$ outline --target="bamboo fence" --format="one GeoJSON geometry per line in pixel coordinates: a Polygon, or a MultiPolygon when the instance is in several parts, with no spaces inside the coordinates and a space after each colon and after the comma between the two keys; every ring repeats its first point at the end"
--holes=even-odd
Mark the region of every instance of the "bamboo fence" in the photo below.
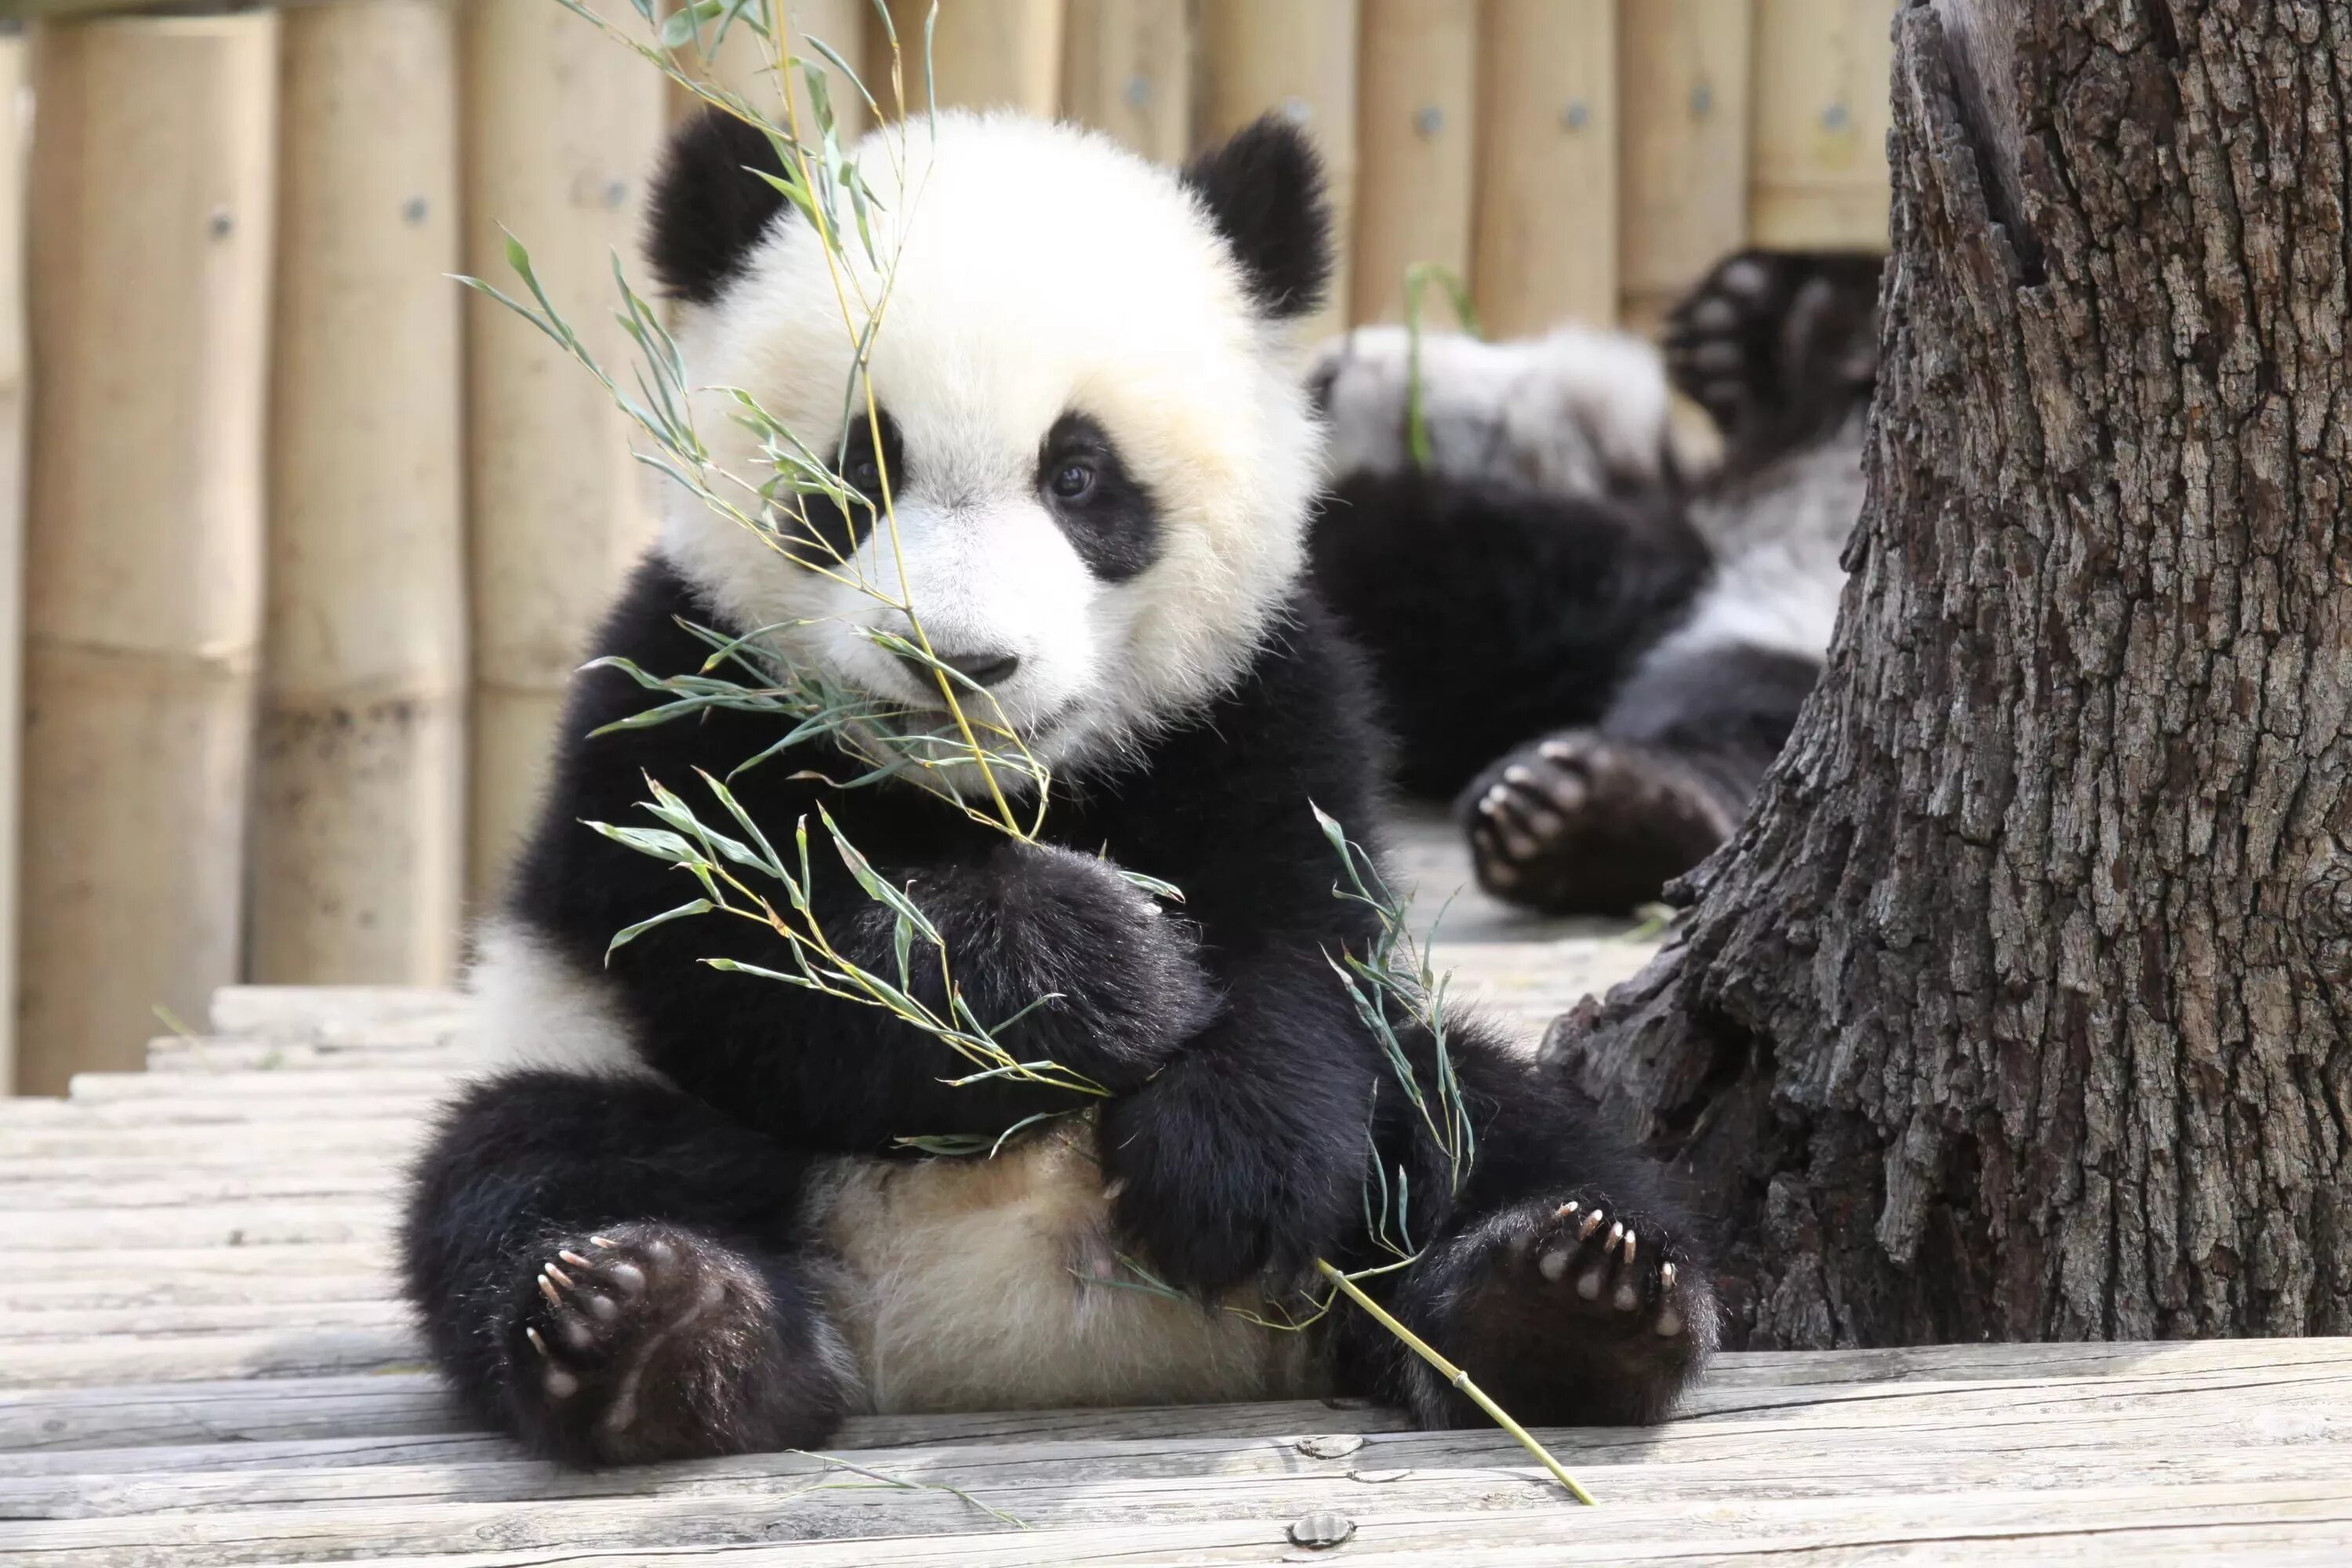
{"type": "MultiPolygon", "coordinates": [[[[525,240],[549,289],[600,354],[625,361],[612,315],[611,256],[633,257],[650,161],[685,96],[551,0],[322,0],[281,10],[190,5],[128,17],[100,0],[0,0],[0,14],[37,18],[0,39],[0,1088],[56,1093],[74,1070],[136,1066],[147,1035],[195,1024],[213,988],[237,980],[440,984],[530,816],[561,693],[606,595],[651,534],[656,497],[603,393],[536,332],[446,281],[453,270],[503,278],[504,229],[525,240]]],[[[1435,262],[1464,279],[1489,333],[1525,334],[1567,318],[1643,325],[1714,259],[1742,244],[1872,247],[1884,243],[1889,0],[942,0],[932,44],[938,101],[1065,115],[1171,162],[1270,110],[1305,124],[1323,147],[1344,237],[1338,285],[1314,331],[1402,315],[1407,266],[1435,262]]],[[[882,28],[868,0],[785,0],[890,105],[882,28]]],[[[773,71],[742,32],[702,67],[740,91],[773,98],[773,71]]],[[[889,0],[919,102],[926,0],[889,0]]],[[[829,70],[846,130],[867,122],[846,79],[829,70]]],[[[615,23],[636,25],[630,0],[591,0],[615,23]]]]}

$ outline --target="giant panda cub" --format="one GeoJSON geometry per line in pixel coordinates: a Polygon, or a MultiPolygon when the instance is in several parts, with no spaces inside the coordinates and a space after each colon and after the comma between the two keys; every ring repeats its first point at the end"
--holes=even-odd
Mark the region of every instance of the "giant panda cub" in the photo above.
{"type": "MultiPolygon", "coordinates": [[[[1706,1269],[1648,1166],[1496,1032],[1465,1016],[1448,1031],[1475,1152],[1458,1184],[1329,965],[1377,935],[1368,908],[1333,896],[1340,867],[1309,805],[1374,835],[1377,751],[1358,659],[1302,578],[1320,433],[1286,342],[1325,288],[1329,226],[1315,156],[1294,129],[1265,121],[1176,174],[1070,127],[943,112],[896,157],[879,132],[858,150],[881,256],[898,260],[869,367],[883,464],[852,384],[851,330],[816,234],[753,171],[775,167],[765,140],[721,119],[695,121],[674,141],[653,202],[651,258],[678,304],[677,337],[698,385],[741,388],[795,429],[845,437],[851,482],[895,497],[896,549],[863,507],[810,518],[916,605],[935,647],[999,705],[1053,772],[1041,842],[1015,842],[937,795],[892,780],[849,788],[861,766],[818,741],[736,778],[743,807],[775,836],[822,808],[943,933],[963,999],[1024,1058],[1047,1058],[1109,1089],[1104,1100],[1004,1079],[950,1087],[966,1067],[935,1038],[879,1011],[700,962],[781,963],[772,932],[709,918],[659,925],[607,955],[614,934],[692,896],[667,868],[580,826],[635,820],[650,777],[690,792],[696,768],[722,776],[779,739],[777,721],[737,710],[589,737],[650,700],[611,668],[577,678],[541,819],[472,981],[484,1037],[520,1058],[459,1096],[416,1167],[402,1241],[408,1285],[439,1364],[474,1410],[542,1453],[586,1466],[821,1443],[846,1414],[1351,1394],[1398,1403],[1429,1426],[1477,1419],[1460,1394],[1345,1303],[1302,1332],[1267,1326],[1318,1285],[1314,1259],[1352,1269],[1393,1261],[1379,1232],[1416,1257],[1366,1286],[1527,1423],[1643,1422],[1664,1413],[1717,1337],[1706,1269]],[[912,1156],[901,1136],[996,1134],[1042,1112],[1065,1112],[983,1159],[912,1156]],[[1181,905],[1149,897],[1121,868],[1176,884],[1181,905]]],[[[940,723],[938,684],[856,632],[906,627],[900,614],[682,494],[593,646],[656,673],[697,669],[709,650],[679,623],[772,637],[806,668],[940,723]]],[[[891,973],[892,922],[821,847],[812,858],[812,909],[846,956],[891,973]]],[[[698,421],[722,466],[756,472],[755,440],[711,390],[698,421]]],[[[1436,1083],[1431,1038],[1404,1029],[1422,1085],[1436,1083]]],[[[915,989],[941,1008],[941,976],[916,958],[915,989]]],[[[877,299],[878,278],[856,245],[842,261],[877,299]]]]}
{"type": "Polygon", "coordinates": [[[1416,793],[1456,798],[1481,883],[1495,896],[1555,911],[1622,912],[1649,900],[1730,835],[1820,671],[1845,577],[1840,555],[1863,503],[1862,442],[1877,361],[1875,256],[1748,251],[1723,261],[1668,317],[1664,354],[1631,336],[1566,327],[1537,340],[1491,344],[1456,334],[1427,334],[1418,352],[1427,466],[1411,461],[1404,432],[1413,353],[1400,328],[1362,328],[1326,350],[1313,379],[1330,422],[1337,483],[1312,534],[1317,584],[1370,655],[1387,716],[1402,733],[1399,780],[1416,793]],[[1668,415],[1670,381],[1706,409],[1721,437],[1719,456],[1701,460],[1677,444],[1668,415]]]}

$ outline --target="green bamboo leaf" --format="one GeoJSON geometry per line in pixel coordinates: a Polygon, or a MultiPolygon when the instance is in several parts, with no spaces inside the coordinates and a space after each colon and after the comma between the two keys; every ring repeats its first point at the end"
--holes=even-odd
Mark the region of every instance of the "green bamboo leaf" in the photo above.
{"type": "Polygon", "coordinates": [[[627,927],[615,934],[609,943],[605,954],[605,961],[608,964],[613,952],[633,941],[644,932],[668,922],[710,912],[716,906],[708,899],[698,899],[627,927]]]}

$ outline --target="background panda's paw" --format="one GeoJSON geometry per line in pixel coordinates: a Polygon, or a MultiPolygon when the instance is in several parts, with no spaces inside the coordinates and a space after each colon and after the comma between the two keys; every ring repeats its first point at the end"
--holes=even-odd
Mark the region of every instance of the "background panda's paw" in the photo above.
{"type": "Polygon", "coordinates": [[[1792,444],[1834,421],[1872,386],[1876,372],[1879,258],[1852,253],[1805,253],[1748,250],[1726,258],[1668,315],[1663,341],[1665,362],[1676,387],[1707,410],[1729,443],[1759,454],[1792,444]]]}
{"type": "Polygon", "coordinates": [[[1716,1345],[1717,1310],[1704,1269],[1674,1227],[1657,1215],[1619,1210],[1602,1189],[1588,1188],[1521,1204],[1491,1217],[1458,1242],[1444,1266],[1450,1278],[1442,1345],[1522,1422],[1550,1424],[1641,1423],[1660,1419],[1716,1345]]]}
{"type": "Polygon", "coordinates": [[[1622,914],[1657,898],[1665,882],[1691,868],[1724,840],[1736,825],[1731,803],[1692,770],[1663,752],[1585,731],[1565,732],[1512,752],[1473,782],[1458,804],[1480,885],[1498,899],[1552,912],[1622,914]]]}
{"type": "Polygon", "coordinates": [[[680,1226],[633,1222],[555,1243],[531,1268],[507,1345],[512,1401],[525,1440],[574,1463],[603,1466],[739,1452],[817,1440],[838,1420],[843,1397],[838,1371],[788,1354],[787,1332],[766,1279],[745,1258],[680,1226]]]}

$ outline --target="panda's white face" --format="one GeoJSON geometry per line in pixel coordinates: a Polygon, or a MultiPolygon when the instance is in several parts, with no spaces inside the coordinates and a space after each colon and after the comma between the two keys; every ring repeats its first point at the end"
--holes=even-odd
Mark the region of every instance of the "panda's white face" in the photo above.
{"type": "Polygon", "coordinates": [[[820,549],[784,550],[674,490],[665,522],[664,552],[740,627],[771,626],[792,656],[863,693],[943,710],[938,678],[859,635],[860,627],[908,635],[908,603],[939,657],[970,671],[1040,758],[1055,766],[1101,754],[1199,704],[1234,679],[1265,637],[1301,568],[1305,517],[1318,479],[1318,437],[1282,326],[1260,311],[1210,216],[1175,178],[1092,134],[1016,118],[940,114],[936,131],[876,132],[857,154],[877,205],[872,216],[876,264],[855,235],[834,258],[797,212],[777,219],[715,300],[684,310],[677,337],[698,395],[696,422],[723,469],[759,483],[773,472],[721,388],[740,388],[869,494],[881,494],[864,387],[853,387],[856,338],[878,303],[869,374],[895,521],[855,528],[820,499],[809,516],[845,555],[838,567],[820,549]]]}

